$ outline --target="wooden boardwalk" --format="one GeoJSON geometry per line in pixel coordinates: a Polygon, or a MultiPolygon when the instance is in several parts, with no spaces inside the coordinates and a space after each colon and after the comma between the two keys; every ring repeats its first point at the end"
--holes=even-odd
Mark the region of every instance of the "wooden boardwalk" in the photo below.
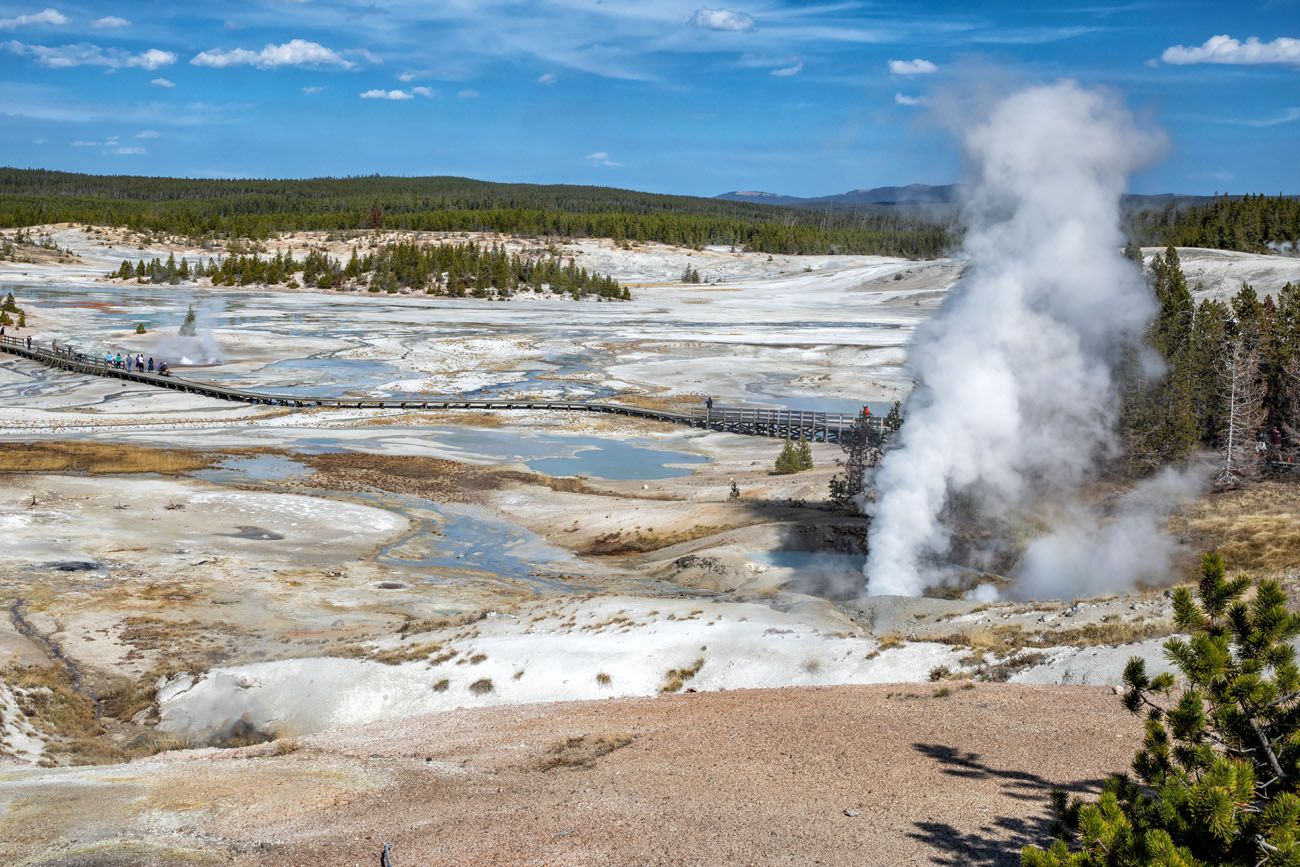
{"type": "MultiPolygon", "coordinates": [[[[298,408],[404,409],[415,410],[547,410],[621,415],[737,434],[836,443],[854,426],[857,415],[781,409],[756,409],[719,407],[694,409],[687,414],[607,402],[492,398],[470,398],[455,396],[414,395],[399,398],[337,397],[310,397],[226,387],[175,376],[138,372],[108,365],[102,360],[79,353],[69,347],[43,348],[33,342],[29,349],[25,339],[8,336],[0,339],[1,351],[65,371],[114,378],[228,401],[298,408]]],[[[884,419],[873,416],[868,422],[879,429],[884,419]]]]}

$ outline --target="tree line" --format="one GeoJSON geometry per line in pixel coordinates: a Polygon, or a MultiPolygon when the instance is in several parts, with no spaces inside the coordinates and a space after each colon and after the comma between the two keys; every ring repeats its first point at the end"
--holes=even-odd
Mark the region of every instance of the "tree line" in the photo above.
{"type": "Polygon", "coordinates": [[[111,277],[143,283],[172,284],[209,277],[215,287],[260,284],[327,289],[349,288],[388,293],[411,290],[453,297],[506,297],[518,291],[562,293],[577,298],[593,295],[604,300],[631,300],[630,290],[610,277],[579,267],[571,257],[566,263],[558,254],[531,255],[511,253],[499,244],[483,246],[474,243],[426,244],[405,241],[385,244],[360,254],[355,247],[346,263],[314,248],[300,259],[285,250],[266,257],[255,254],[239,254],[192,263],[171,253],[167,259],[124,261],[111,277]]]}
{"type": "MultiPolygon", "coordinates": [[[[1147,275],[1160,309],[1146,334],[1146,345],[1162,359],[1165,371],[1156,377],[1144,376],[1136,351],[1121,367],[1121,426],[1129,468],[1139,474],[1182,459],[1199,449],[1214,449],[1220,454],[1219,482],[1232,485],[1258,474],[1261,456],[1293,451],[1300,440],[1300,285],[1288,283],[1276,295],[1262,297],[1247,283],[1227,302],[1209,298],[1194,304],[1175,249],[1171,246],[1153,259],[1147,275]]],[[[1128,254],[1140,264],[1141,254],[1132,246],[1128,254]]]]}
{"type": "Polygon", "coordinates": [[[415,178],[373,177],[299,180],[214,180],[82,175],[62,172],[0,168],[0,225],[27,226],[58,222],[120,226],[139,231],[163,232],[197,240],[221,237],[263,239],[284,231],[390,229],[455,232],[484,232],[558,238],[600,237],[621,241],[650,241],[697,248],[713,244],[779,254],[874,254],[926,259],[941,255],[955,243],[949,228],[908,215],[821,212],[696,197],[660,195],[611,188],[564,185],[498,184],[461,178],[415,178]]]}
{"type": "Polygon", "coordinates": [[[1155,240],[1175,246],[1227,249],[1256,253],[1295,252],[1300,240],[1300,199],[1295,197],[1258,195],[1230,196],[1224,195],[1204,204],[1181,207],[1172,204],[1164,209],[1141,212],[1134,217],[1134,235],[1147,242],[1155,240]]]}

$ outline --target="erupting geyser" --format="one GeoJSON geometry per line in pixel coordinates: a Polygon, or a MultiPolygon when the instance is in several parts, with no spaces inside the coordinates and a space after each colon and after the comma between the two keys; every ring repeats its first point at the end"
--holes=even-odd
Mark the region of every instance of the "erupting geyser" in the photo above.
{"type": "MultiPolygon", "coordinates": [[[[967,272],[935,317],[918,330],[908,363],[918,386],[909,399],[900,439],[875,471],[869,558],[865,569],[869,594],[917,595],[943,577],[937,566],[949,549],[950,531],[944,516],[955,496],[994,520],[1037,515],[1079,527],[1078,489],[1113,445],[1118,404],[1113,371],[1123,348],[1134,345],[1155,311],[1138,269],[1123,258],[1118,205],[1130,173],[1156,159],[1166,147],[1164,134],[1140,125],[1114,94],[1064,81],[1025,89],[1001,99],[960,136],[970,166],[965,207],[967,272]]],[[[1139,557],[1113,557],[1109,562],[1115,569],[1147,569],[1139,557]]],[[[1071,587],[1054,587],[1040,576],[1031,592],[1071,594],[1071,587]]],[[[1048,552],[1040,546],[1031,566],[1041,569],[1048,552]]],[[[1109,576],[1130,583],[1142,574],[1109,576]]],[[[1063,577],[1080,574],[1062,564],[1063,577]]]]}

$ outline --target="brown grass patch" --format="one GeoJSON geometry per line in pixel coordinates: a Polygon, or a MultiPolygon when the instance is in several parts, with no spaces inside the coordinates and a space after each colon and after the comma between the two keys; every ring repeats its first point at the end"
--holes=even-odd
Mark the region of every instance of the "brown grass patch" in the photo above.
{"type": "Polygon", "coordinates": [[[494,685],[492,680],[488,678],[482,678],[470,684],[469,688],[472,693],[476,695],[484,695],[494,691],[494,685]]]}
{"type": "Polygon", "coordinates": [[[1197,551],[1218,550],[1224,557],[1229,569],[1250,571],[1265,576],[1275,576],[1282,571],[1300,566],[1300,481],[1285,480],[1263,482],[1246,488],[1209,495],[1188,506],[1170,521],[1171,529],[1181,537],[1191,542],[1197,551]]]}
{"type": "Polygon", "coordinates": [[[519,471],[503,470],[431,457],[380,455],[357,453],[330,454],[298,456],[297,459],[309,465],[316,471],[310,481],[315,486],[340,490],[381,491],[417,496],[444,502],[479,502],[484,493],[515,483],[539,485],[559,492],[574,493],[598,493],[579,479],[551,477],[519,471]]]}
{"type": "Polygon", "coordinates": [[[679,544],[704,538],[738,528],[745,525],[722,525],[698,524],[679,530],[661,533],[653,530],[640,530],[627,534],[620,530],[604,534],[593,539],[580,553],[592,555],[617,555],[653,552],[679,544]]]}
{"type": "Polygon", "coordinates": [[[533,767],[544,772],[563,767],[575,769],[588,769],[594,766],[596,760],[615,751],[631,744],[635,738],[631,735],[595,736],[582,735],[565,739],[554,744],[546,750],[545,754],[535,761],[533,767]]]}
{"type": "Polygon", "coordinates": [[[94,704],[90,698],[76,690],[67,670],[61,666],[27,666],[11,665],[0,671],[0,677],[14,692],[19,707],[28,720],[46,739],[46,754],[41,764],[101,764],[121,761],[124,753],[106,739],[104,727],[96,716],[94,704]]]}
{"type": "Polygon", "coordinates": [[[217,456],[199,452],[169,449],[160,449],[120,443],[104,443],[92,441],[58,441],[60,442],[8,443],[0,453],[0,473],[77,473],[100,474],[154,473],[166,475],[180,474],[212,466],[218,460],[217,456]]]}

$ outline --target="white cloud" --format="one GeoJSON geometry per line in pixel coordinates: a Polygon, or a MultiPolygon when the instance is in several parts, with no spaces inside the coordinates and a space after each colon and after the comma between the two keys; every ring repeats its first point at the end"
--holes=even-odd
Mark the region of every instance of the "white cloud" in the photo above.
{"type": "Polygon", "coordinates": [[[136,134],[135,138],[140,139],[155,139],[159,138],[159,134],[156,130],[147,129],[141,131],[136,134]]]}
{"type": "Polygon", "coordinates": [[[925,99],[921,97],[917,97],[906,95],[902,93],[896,93],[894,96],[894,102],[898,105],[911,107],[920,106],[925,103],[925,99]]]}
{"type": "Polygon", "coordinates": [[[770,75],[778,77],[789,77],[799,74],[803,68],[803,63],[800,61],[789,66],[778,68],[771,70],[770,75]]]}
{"type": "Polygon", "coordinates": [[[888,68],[890,73],[896,75],[918,75],[935,73],[938,69],[937,65],[928,60],[918,58],[911,60],[888,60],[888,68]]]}
{"type": "MultiPolygon", "coordinates": [[[[103,154],[129,155],[141,155],[147,152],[145,148],[135,145],[121,145],[119,135],[107,136],[103,141],[78,140],[71,142],[71,147],[86,148],[99,148],[103,154]]],[[[135,137],[144,139],[158,137],[158,133],[146,130],[135,137]]]]}
{"type": "Polygon", "coordinates": [[[371,89],[360,94],[360,98],[365,99],[375,99],[395,101],[409,100],[413,98],[412,94],[400,89],[387,90],[379,89],[371,89]]]}
{"type": "Polygon", "coordinates": [[[605,167],[622,167],[623,163],[612,160],[607,152],[599,151],[587,155],[583,158],[594,166],[605,167]]]}
{"type": "Polygon", "coordinates": [[[537,78],[537,83],[548,86],[553,85],[557,82],[557,78],[555,74],[547,72],[541,75],[537,78]]]}
{"type": "Polygon", "coordinates": [[[428,98],[434,97],[434,89],[424,86],[417,86],[410,89],[412,94],[428,98]]]}
{"type": "Polygon", "coordinates": [[[1173,65],[1201,64],[1256,65],[1276,64],[1300,66],[1300,39],[1284,37],[1279,37],[1270,42],[1262,42],[1256,37],[1250,37],[1243,42],[1224,34],[1212,36],[1199,46],[1176,45],[1166,49],[1160,57],[1165,63],[1173,65]]]}
{"type": "Polygon", "coordinates": [[[150,80],[150,84],[153,86],[168,89],[173,88],[176,86],[174,82],[166,78],[161,77],[150,80]]]}
{"type": "Polygon", "coordinates": [[[751,16],[745,13],[721,8],[701,8],[696,11],[690,20],[691,25],[705,29],[736,32],[751,31],[755,29],[755,21],[751,16]]]}
{"type": "Polygon", "coordinates": [[[479,91],[474,89],[462,89],[457,93],[457,97],[461,99],[473,99],[478,97],[481,95],[479,91]]]}
{"type": "Polygon", "coordinates": [[[92,23],[92,27],[98,29],[116,29],[125,28],[131,26],[131,21],[122,17],[110,15],[96,19],[92,23]]]}
{"type": "Polygon", "coordinates": [[[324,86],[306,86],[302,88],[302,92],[309,95],[318,94],[324,90],[324,86]]]}
{"type": "Polygon", "coordinates": [[[34,57],[38,65],[50,68],[69,68],[83,66],[98,66],[110,69],[135,68],[153,70],[176,62],[176,54],[154,48],[138,54],[115,48],[106,49],[89,43],[77,43],[54,47],[22,43],[17,41],[8,41],[3,47],[15,54],[34,57]]]}
{"type": "Polygon", "coordinates": [[[318,43],[299,39],[294,39],[280,45],[268,44],[259,51],[238,48],[229,50],[213,49],[199,53],[190,61],[193,65],[214,68],[223,68],[245,65],[265,70],[289,66],[335,66],[351,70],[355,65],[337,52],[318,43]]]}
{"type": "Polygon", "coordinates": [[[1264,128],[1294,122],[1300,119],[1300,107],[1289,107],[1270,117],[1254,120],[1243,121],[1244,124],[1253,127],[1264,128]]]}
{"type": "Polygon", "coordinates": [[[47,8],[39,12],[7,18],[0,18],[0,30],[10,30],[33,25],[62,25],[68,23],[68,18],[60,12],[51,8],[47,8]]]}

